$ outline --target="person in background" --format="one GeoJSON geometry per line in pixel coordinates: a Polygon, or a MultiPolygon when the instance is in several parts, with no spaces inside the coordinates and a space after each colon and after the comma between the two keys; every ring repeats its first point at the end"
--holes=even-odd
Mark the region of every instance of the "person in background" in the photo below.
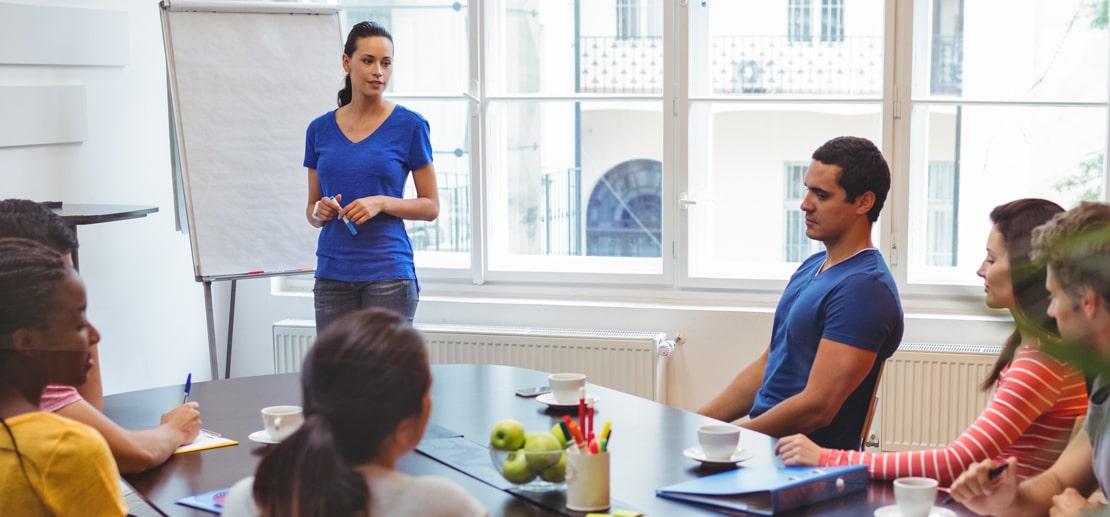
{"type": "MultiPolygon", "coordinates": [[[[1100,373],[1092,382],[1087,415],[1082,428],[1073,438],[1059,458],[1047,471],[1021,482],[1010,467],[992,480],[988,473],[996,465],[992,459],[972,465],[950,488],[952,497],[979,514],[1015,516],[1049,515],[1056,517],[1110,514],[1110,509],[1105,504],[1091,501],[1087,498],[1100,487],[1104,493],[1110,493],[1110,382],[1105,373],[1100,373]]],[[[1065,347],[1075,347],[1076,351],[1090,355],[1089,361],[1110,364],[1110,204],[1082,202],[1079,206],[1057,216],[1033,232],[1033,258],[1047,263],[1046,287],[1051,297],[1047,312],[1056,322],[1065,347]]],[[[1016,458],[1008,458],[1007,463],[1016,466],[1016,458]]]]}
{"type": "Polygon", "coordinates": [[[307,128],[304,166],[308,168],[308,204],[305,212],[309,223],[320,229],[314,297],[316,326],[319,331],[343,314],[365,307],[376,306],[395,310],[413,321],[418,303],[419,287],[415,272],[413,247],[405,229],[405,220],[433,221],[438,215],[439,203],[428,122],[419,114],[383,98],[392,74],[394,43],[388,30],[373,22],[360,22],[350,29],[341,63],[347,75],[345,87],[338,94],[339,108],[314,119],[307,128]],[[403,199],[405,184],[410,172],[417,192],[415,198],[403,199]]]}
{"type": "Polygon", "coordinates": [[[982,384],[984,390],[994,388],[993,396],[979,417],[954,443],[943,449],[874,454],[852,450],[822,449],[803,435],[787,436],[778,441],[777,451],[786,465],[820,466],[862,464],[868,465],[870,477],[890,480],[906,476],[921,476],[936,479],[946,487],[973,463],[993,458],[1017,458],[1017,476],[1026,479],[1049,468],[1065,448],[1077,421],[1087,410],[1086,382],[1080,372],[1040,351],[1039,335],[1056,336],[1056,325],[1045,313],[1049,300],[1045,285],[1045,269],[1030,260],[1032,230],[1065,210],[1058,204],[1042,199],[1021,199],[995,207],[990,216],[993,226],[988,238],[985,258],[977,273],[984,279],[987,305],[992,308],[1004,308],[1010,311],[1016,324],[992,371],[982,384]]]}
{"type": "Polygon", "coordinates": [[[46,384],[82,385],[92,364],[91,349],[100,336],[85,317],[86,299],[84,286],[73,268],[65,263],[56,251],[28,239],[4,238],[0,240],[0,427],[0,514],[27,516],[81,515],[122,516],[128,512],[118,482],[119,474],[104,438],[87,425],[37,409],[41,394],[46,384]]]}
{"type": "Polygon", "coordinates": [[[697,412],[723,421],[752,417],[739,425],[777,437],[803,432],[822,447],[859,448],[861,433],[883,362],[896,351],[903,333],[903,314],[896,285],[881,255],[871,242],[872,226],[880,214],[890,187],[890,169],[878,148],[866,138],[837,137],[817,148],[805,177],[806,194],[800,207],[805,214],[806,236],[823,244],[826,249],[807,258],[792,276],[776,308],[770,343],[758,359],[744,368],[726,389],[697,412]]]}
{"type": "Polygon", "coordinates": [[[488,514],[482,505],[451,482],[437,477],[412,477],[394,470],[398,459],[414,450],[424,434],[431,412],[431,372],[424,340],[403,316],[384,309],[370,308],[347,314],[323,330],[306,357],[301,378],[305,422],[293,434],[269,450],[257,468],[255,477],[242,480],[231,489],[224,505],[223,517],[235,517],[260,515],[314,517],[342,515],[403,516],[480,516],[488,514]]]}
{"type": "MultiPolygon", "coordinates": [[[[179,445],[192,443],[200,432],[199,405],[195,402],[188,402],[162,415],[159,427],[142,430],[126,430],[101,413],[102,404],[95,405],[82,396],[87,392],[81,392],[72,386],[50,384],[43,390],[39,404],[41,410],[54,413],[88,425],[97,430],[107,441],[120,471],[124,473],[135,473],[149,470],[165,462],[179,445]]],[[[53,249],[68,265],[72,266],[72,252],[79,246],[76,236],[58,215],[40,203],[22,199],[6,199],[0,202],[0,237],[19,237],[34,240],[53,249]]],[[[99,337],[98,333],[92,347],[94,360],[93,371],[98,372],[96,359],[99,337]]],[[[98,380],[93,390],[95,402],[103,401],[98,380]]]]}

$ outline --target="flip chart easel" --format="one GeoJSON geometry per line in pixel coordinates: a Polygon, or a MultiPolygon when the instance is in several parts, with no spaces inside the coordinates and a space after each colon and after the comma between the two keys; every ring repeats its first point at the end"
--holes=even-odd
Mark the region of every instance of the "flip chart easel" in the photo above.
{"type": "Polygon", "coordinates": [[[316,230],[305,221],[307,178],[303,163],[304,131],[311,120],[335,107],[335,93],[342,85],[342,38],[337,6],[256,1],[246,2],[224,1],[162,0],[161,5],[172,120],[190,240],[196,281],[204,283],[212,379],[219,378],[211,289],[215,281],[231,281],[225,376],[229,375],[236,281],[240,279],[306,273],[315,264],[316,230]]]}

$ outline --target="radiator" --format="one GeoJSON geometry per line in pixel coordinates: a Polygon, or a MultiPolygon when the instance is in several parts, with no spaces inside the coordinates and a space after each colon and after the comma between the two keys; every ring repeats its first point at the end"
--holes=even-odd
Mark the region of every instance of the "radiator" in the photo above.
{"type": "Polygon", "coordinates": [[[991,397],[991,392],[980,391],[979,386],[990,372],[1001,350],[1001,346],[987,346],[932,344],[902,344],[897,352],[887,361],[878,392],[879,400],[877,413],[879,448],[883,451],[898,451],[940,448],[951,444],[980,414],[991,397]]]}
{"type": "MultiPolygon", "coordinates": [[[[427,343],[431,362],[435,364],[450,364],[461,363],[509,365],[550,372],[576,372],[586,374],[589,382],[660,402],[665,402],[666,357],[674,350],[675,342],[667,340],[664,332],[649,332],[510,327],[416,323],[416,328],[421,331],[427,343]]],[[[274,359],[276,373],[297,372],[315,335],[314,323],[309,320],[281,320],[273,324],[274,359]]]]}

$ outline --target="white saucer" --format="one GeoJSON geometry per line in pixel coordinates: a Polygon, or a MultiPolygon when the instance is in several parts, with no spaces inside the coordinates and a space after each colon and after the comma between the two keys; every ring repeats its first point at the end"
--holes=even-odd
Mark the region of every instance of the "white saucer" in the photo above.
{"type": "Polygon", "coordinates": [[[683,452],[684,456],[695,460],[707,465],[731,465],[748,460],[752,457],[751,453],[742,448],[737,448],[733,453],[730,458],[723,460],[715,460],[706,458],[700,446],[695,446],[685,449],[683,452]]]}
{"type": "MultiPolygon", "coordinates": [[[[892,505],[884,506],[875,510],[873,515],[876,517],[901,517],[901,513],[896,504],[892,505]]],[[[938,506],[932,506],[928,515],[930,517],[956,517],[956,513],[950,509],[938,506]]]]}
{"type": "Polygon", "coordinates": [[[261,430],[251,433],[247,438],[255,442],[266,444],[275,444],[279,443],[279,441],[272,439],[269,434],[266,430],[261,430]]]}
{"type": "MultiPolygon", "coordinates": [[[[537,396],[536,401],[552,407],[574,407],[578,406],[578,401],[566,403],[561,403],[556,401],[552,393],[547,393],[537,396]]],[[[588,396],[586,400],[591,401],[595,404],[601,399],[596,396],[588,396]]]]}

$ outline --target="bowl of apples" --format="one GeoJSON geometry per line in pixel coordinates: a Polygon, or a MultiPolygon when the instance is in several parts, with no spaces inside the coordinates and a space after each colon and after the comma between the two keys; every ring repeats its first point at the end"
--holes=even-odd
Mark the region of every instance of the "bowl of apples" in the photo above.
{"type": "Polygon", "coordinates": [[[558,436],[549,432],[536,432],[526,433],[520,423],[514,420],[505,420],[497,423],[491,433],[489,452],[494,468],[508,481],[514,484],[518,489],[535,492],[542,492],[565,489],[566,456],[564,450],[566,440],[560,440],[558,436]]]}

